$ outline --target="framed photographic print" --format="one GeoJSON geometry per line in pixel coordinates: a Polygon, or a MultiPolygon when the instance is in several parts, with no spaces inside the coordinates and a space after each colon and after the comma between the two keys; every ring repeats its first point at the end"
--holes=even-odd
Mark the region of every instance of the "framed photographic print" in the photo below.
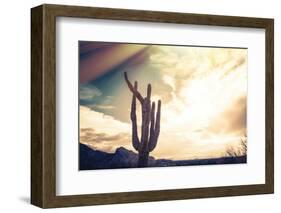
{"type": "Polygon", "coordinates": [[[32,120],[31,137],[31,203],[42,208],[169,200],[274,193],[274,57],[274,19],[192,14],[58,5],[42,5],[31,9],[31,92],[32,120]]]}

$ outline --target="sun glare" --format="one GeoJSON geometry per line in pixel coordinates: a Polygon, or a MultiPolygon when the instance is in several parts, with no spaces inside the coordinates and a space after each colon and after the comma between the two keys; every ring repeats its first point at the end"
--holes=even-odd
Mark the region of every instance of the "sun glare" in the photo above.
{"type": "MultiPolygon", "coordinates": [[[[247,50],[242,49],[186,47],[153,46],[147,60],[142,63],[140,67],[134,67],[133,80],[141,79],[143,76],[143,70],[153,70],[157,83],[152,85],[152,101],[162,100],[161,121],[161,131],[158,144],[156,148],[151,154],[157,158],[188,159],[210,157],[219,157],[224,156],[226,147],[232,144],[237,144],[243,136],[246,127],[243,121],[245,120],[244,111],[246,106],[247,88],[247,50]]],[[[117,134],[127,134],[126,138],[122,141],[126,147],[130,147],[131,141],[131,124],[129,119],[127,122],[116,119],[116,117],[122,117],[129,118],[131,99],[131,93],[126,103],[117,99],[110,104],[115,104],[109,117],[105,112],[94,112],[87,108],[80,109],[80,123],[83,128],[97,126],[96,131],[97,134],[107,134],[111,136],[113,132],[117,134]]],[[[128,88],[120,85],[116,85],[114,95],[120,97],[124,97],[124,91],[127,92],[128,88]]],[[[137,111],[138,132],[141,133],[141,114],[140,107],[138,104],[137,111]]],[[[143,93],[146,89],[146,84],[139,80],[140,93],[143,93]]],[[[113,141],[107,143],[114,147],[119,146],[113,141]]],[[[108,105],[107,110],[111,109],[108,105]]]]}

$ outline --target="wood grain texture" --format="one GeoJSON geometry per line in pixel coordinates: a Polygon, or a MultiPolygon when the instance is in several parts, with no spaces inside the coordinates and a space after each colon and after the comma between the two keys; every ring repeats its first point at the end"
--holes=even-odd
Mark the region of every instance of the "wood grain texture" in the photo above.
{"type": "Polygon", "coordinates": [[[266,134],[265,138],[266,146],[265,154],[266,158],[266,184],[269,191],[274,192],[274,21],[272,20],[266,27],[266,52],[265,56],[266,68],[266,102],[266,113],[265,118],[266,134]]]}
{"type": "Polygon", "coordinates": [[[31,10],[31,97],[31,203],[42,208],[73,206],[141,202],[214,197],[273,193],[274,189],[274,85],[274,35],[273,37],[274,26],[273,19],[208,15],[148,11],[117,9],[84,7],[57,5],[42,5],[31,10]],[[166,23],[187,24],[257,28],[263,28],[266,32],[266,140],[266,183],[257,185],[198,188],[192,189],[178,189],[151,191],[97,194],[83,195],[56,196],[56,80],[56,45],[56,17],[93,18],[100,19],[153,22],[166,23]]]}
{"type": "Polygon", "coordinates": [[[42,158],[43,154],[42,127],[42,88],[42,61],[43,56],[42,52],[43,48],[43,44],[42,39],[43,39],[42,18],[42,11],[43,7],[41,6],[33,10],[31,17],[31,203],[36,204],[34,205],[42,206],[43,202],[43,189],[42,185],[43,177],[42,158]]]}

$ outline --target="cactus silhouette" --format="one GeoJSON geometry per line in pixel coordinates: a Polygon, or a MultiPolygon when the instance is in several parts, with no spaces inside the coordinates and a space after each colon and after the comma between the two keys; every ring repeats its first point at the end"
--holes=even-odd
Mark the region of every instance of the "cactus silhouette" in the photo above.
{"type": "Polygon", "coordinates": [[[126,71],[124,73],[125,80],[129,88],[133,95],[132,99],[131,110],[132,132],[132,144],[135,150],[138,151],[139,156],[138,161],[138,167],[147,167],[148,163],[149,153],[154,150],[157,144],[158,139],[160,132],[160,127],[161,105],[161,100],[158,100],[157,111],[155,115],[155,102],[151,102],[151,86],[152,85],[148,84],[147,89],[147,93],[146,97],[142,97],[142,96],[138,91],[138,83],[136,80],[133,86],[129,80],[126,71]],[[137,125],[136,106],[136,98],[140,102],[142,111],[141,137],[139,141],[137,125]]]}

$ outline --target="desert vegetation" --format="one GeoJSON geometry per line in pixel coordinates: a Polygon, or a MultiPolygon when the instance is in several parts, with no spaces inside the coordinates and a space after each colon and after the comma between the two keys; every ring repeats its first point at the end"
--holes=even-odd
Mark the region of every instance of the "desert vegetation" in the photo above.
{"type": "Polygon", "coordinates": [[[227,148],[226,152],[226,156],[231,157],[235,157],[246,156],[247,154],[247,138],[246,136],[243,138],[241,138],[240,143],[238,147],[239,148],[235,148],[232,146],[227,148]]]}
{"type": "Polygon", "coordinates": [[[158,139],[160,132],[161,103],[161,100],[158,100],[157,111],[155,112],[156,105],[155,102],[151,101],[151,84],[148,84],[146,97],[144,97],[139,93],[138,88],[138,81],[134,81],[134,87],[129,80],[126,72],[124,72],[124,77],[129,89],[133,94],[131,106],[132,135],[132,144],[134,148],[138,153],[138,167],[147,167],[148,165],[149,153],[153,151],[157,144],[158,139]],[[142,120],[141,129],[141,138],[139,139],[137,126],[136,103],[136,98],[141,105],[142,120]]]}

